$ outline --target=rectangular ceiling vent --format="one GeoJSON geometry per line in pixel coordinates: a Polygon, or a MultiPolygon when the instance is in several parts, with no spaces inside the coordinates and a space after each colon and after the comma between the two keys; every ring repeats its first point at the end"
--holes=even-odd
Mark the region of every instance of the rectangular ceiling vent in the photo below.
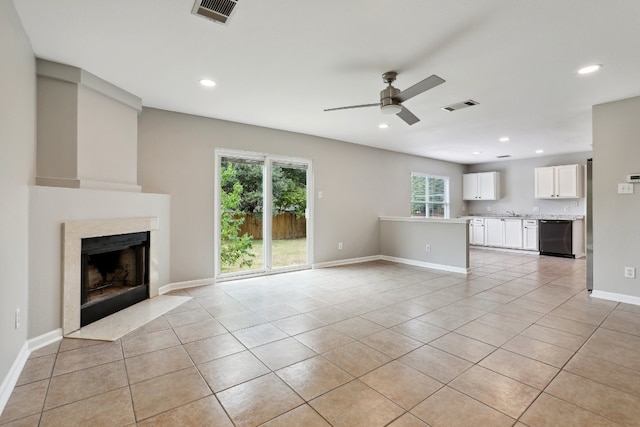
{"type": "Polygon", "coordinates": [[[226,24],[234,10],[238,0],[196,0],[191,13],[222,24],[226,24]]]}
{"type": "Polygon", "coordinates": [[[508,158],[512,156],[510,155],[499,155],[495,157],[499,159],[505,158],[508,158]]]}
{"type": "Polygon", "coordinates": [[[473,106],[480,104],[479,103],[473,100],[468,100],[466,101],[461,102],[454,104],[452,104],[448,106],[442,107],[442,109],[451,112],[466,108],[473,106]]]}

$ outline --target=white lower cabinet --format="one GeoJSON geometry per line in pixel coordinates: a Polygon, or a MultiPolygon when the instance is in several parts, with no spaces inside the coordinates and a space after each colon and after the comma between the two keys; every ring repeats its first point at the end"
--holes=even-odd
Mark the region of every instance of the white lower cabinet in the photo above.
{"type": "Polygon", "coordinates": [[[485,218],[485,244],[488,246],[503,246],[503,230],[502,219],[498,218],[485,218]]]}
{"type": "Polygon", "coordinates": [[[484,241],[483,243],[476,239],[477,228],[473,227],[473,219],[470,224],[473,230],[474,235],[470,235],[470,244],[475,245],[483,245],[495,247],[500,247],[518,249],[523,249],[523,227],[521,219],[509,218],[484,218],[484,241]]]}
{"type": "Polygon", "coordinates": [[[470,232],[469,241],[471,245],[485,245],[484,219],[480,218],[476,218],[469,221],[470,228],[470,232]]]}
{"type": "Polygon", "coordinates": [[[504,247],[520,249],[523,247],[522,219],[503,219],[504,235],[504,239],[503,243],[504,247]]]}
{"type": "Polygon", "coordinates": [[[538,251],[539,249],[538,220],[523,220],[523,249],[527,250],[531,250],[538,251]]]}

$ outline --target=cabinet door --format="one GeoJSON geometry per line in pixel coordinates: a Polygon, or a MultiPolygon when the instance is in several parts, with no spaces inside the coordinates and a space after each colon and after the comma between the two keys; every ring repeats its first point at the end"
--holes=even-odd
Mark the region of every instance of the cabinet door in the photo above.
{"type": "Polygon", "coordinates": [[[538,225],[531,225],[523,224],[523,236],[524,240],[523,245],[523,249],[530,250],[538,250],[539,246],[538,245],[538,225]]]}
{"type": "Polygon", "coordinates": [[[470,243],[473,245],[485,245],[485,232],[483,223],[477,223],[471,222],[470,228],[471,232],[470,239],[470,243]]]}
{"type": "Polygon", "coordinates": [[[487,218],[485,221],[485,239],[486,245],[491,246],[503,246],[503,222],[501,219],[491,218],[487,218]]]}
{"type": "Polygon", "coordinates": [[[555,167],[545,167],[543,168],[535,168],[535,198],[556,198],[555,183],[555,167]]]}
{"type": "Polygon", "coordinates": [[[579,198],[579,165],[564,165],[556,167],[556,196],[562,198],[579,198]]]}
{"type": "Polygon", "coordinates": [[[463,200],[477,200],[478,196],[478,178],[476,172],[471,174],[463,174],[463,200]]]}
{"type": "Polygon", "coordinates": [[[482,200],[497,200],[497,177],[495,172],[487,172],[485,173],[478,173],[478,198],[482,200]]]}
{"type": "Polygon", "coordinates": [[[505,247],[522,249],[523,245],[522,220],[518,219],[504,219],[504,245],[505,247]]]}

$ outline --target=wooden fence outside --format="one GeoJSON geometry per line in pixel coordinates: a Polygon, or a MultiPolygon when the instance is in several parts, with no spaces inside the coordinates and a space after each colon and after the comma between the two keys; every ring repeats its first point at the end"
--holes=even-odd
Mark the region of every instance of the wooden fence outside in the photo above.
{"type": "MultiPolygon", "coordinates": [[[[279,213],[272,217],[272,240],[298,239],[306,237],[306,217],[298,217],[293,213],[279,213]]],[[[262,214],[256,215],[248,214],[240,228],[240,235],[246,234],[253,236],[255,240],[262,240],[262,214]]]]}

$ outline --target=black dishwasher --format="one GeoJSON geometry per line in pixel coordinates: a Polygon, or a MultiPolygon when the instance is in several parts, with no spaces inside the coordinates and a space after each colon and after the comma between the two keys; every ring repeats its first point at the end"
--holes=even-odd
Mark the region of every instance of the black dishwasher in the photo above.
{"type": "Polygon", "coordinates": [[[569,220],[540,220],[539,225],[539,249],[541,255],[546,255],[564,257],[575,258],[572,246],[572,225],[573,221],[569,220]]]}

